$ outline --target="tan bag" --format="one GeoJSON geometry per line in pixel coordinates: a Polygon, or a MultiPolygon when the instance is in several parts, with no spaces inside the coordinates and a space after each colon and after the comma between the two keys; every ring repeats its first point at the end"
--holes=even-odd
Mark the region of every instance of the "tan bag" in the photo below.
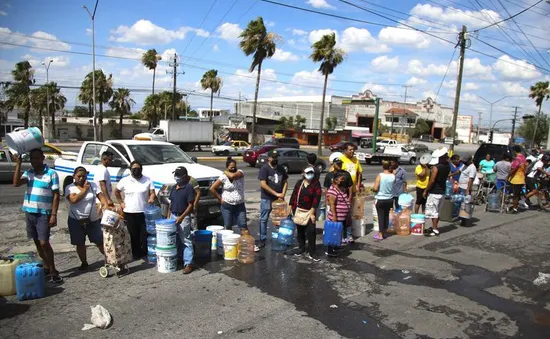
{"type": "Polygon", "coordinates": [[[311,214],[311,210],[309,209],[303,209],[298,207],[295,212],[294,215],[293,220],[296,225],[305,226],[307,225],[310,220],[311,214]]]}

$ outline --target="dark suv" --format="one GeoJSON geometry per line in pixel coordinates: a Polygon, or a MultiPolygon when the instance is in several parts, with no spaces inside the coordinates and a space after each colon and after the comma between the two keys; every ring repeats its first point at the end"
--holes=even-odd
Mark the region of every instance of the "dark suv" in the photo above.
{"type": "Polygon", "coordinates": [[[300,149],[300,145],[298,140],[294,138],[273,138],[265,143],[264,145],[275,145],[279,147],[292,148],[300,149]]]}
{"type": "MultiPolygon", "coordinates": [[[[496,163],[497,162],[503,159],[504,154],[508,154],[512,156],[513,155],[512,150],[512,145],[507,145],[487,143],[483,143],[477,150],[474,156],[474,163],[477,168],[480,161],[484,159],[487,154],[490,154],[496,163]]],[[[525,154],[524,149],[521,149],[521,153],[525,154]]]]}

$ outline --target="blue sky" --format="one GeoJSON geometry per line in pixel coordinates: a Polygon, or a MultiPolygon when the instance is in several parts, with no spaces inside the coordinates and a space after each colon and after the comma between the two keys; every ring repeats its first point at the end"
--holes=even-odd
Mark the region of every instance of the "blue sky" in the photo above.
{"type": "MultiPolygon", "coordinates": [[[[256,0],[155,1],[129,0],[100,0],[96,16],[96,67],[114,75],[115,87],[130,88],[137,103],[134,112],[139,109],[151,86],[152,74],[141,66],[138,60],[145,49],[154,48],[164,56],[158,68],[156,86],[158,90],[172,88],[171,77],[166,74],[168,58],[177,51],[181,68],[185,73],[178,76],[177,89],[202,93],[198,82],[205,71],[212,68],[218,69],[224,81],[220,99],[215,99],[215,107],[232,107],[232,101],[223,98],[237,98],[241,92],[248,100],[253,98],[255,76],[247,71],[251,60],[238,49],[238,35],[251,19],[262,16],[269,30],[280,35],[277,55],[265,62],[260,97],[307,95],[321,95],[323,79],[309,58],[311,44],[329,31],[336,32],[339,46],[348,53],[345,62],[336,69],[329,82],[329,94],[350,95],[368,89],[388,100],[403,100],[405,85],[410,85],[407,101],[421,100],[431,95],[444,104],[452,105],[457,71],[458,51],[448,67],[455,46],[436,37],[456,42],[456,34],[464,23],[470,32],[509,17],[539,0],[407,1],[351,0],[347,1],[398,21],[394,22],[336,0],[274,0],[282,3],[341,16],[382,24],[378,26],[299,11],[256,0]],[[405,25],[431,32],[435,37],[409,29],[405,25]]],[[[516,22],[508,21],[501,25],[481,30],[475,37],[501,50],[496,50],[473,38],[466,53],[461,114],[474,115],[483,111],[484,120],[488,119],[489,106],[480,96],[491,102],[510,95],[494,106],[494,114],[509,118],[516,104],[522,113],[531,113],[535,106],[527,96],[529,86],[536,82],[549,79],[550,61],[550,4],[543,2],[516,18],[516,22]],[[492,58],[471,50],[489,54],[492,58]]],[[[41,61],[54,60],[49,71],[50,80],[67,87],[77,87],[91,68],[91,20],[81,5],[87,5],[93,11],[94,0],[60,0],[52,1],[18,0],[1,0],[0,5],[0,80],[10,80],[10,71],[15,63],[27,59],[36,69],[37,84],[45,82],[45,71],[41,65],[41,61]]],[[[66,88],[62,90],[68,99],[67,108],[82,104],[76,101],[77,89],[66,88]]],[[[207,107],[209,100],[192,94],[189,99],[193,108],[207,107]]]]}

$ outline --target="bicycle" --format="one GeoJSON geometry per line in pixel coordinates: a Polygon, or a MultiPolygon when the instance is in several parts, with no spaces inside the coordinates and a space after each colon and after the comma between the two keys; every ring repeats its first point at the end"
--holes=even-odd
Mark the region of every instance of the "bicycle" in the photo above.
{"type": "Polygon", "coordinates": [[[535,185],[537,192],[536,197],[537,195],[537,202],[539,209],[546,212],[550,211],[550,182],[548,178],[544,177],[539,177],[536,181],[536,185],[535,185]]]}

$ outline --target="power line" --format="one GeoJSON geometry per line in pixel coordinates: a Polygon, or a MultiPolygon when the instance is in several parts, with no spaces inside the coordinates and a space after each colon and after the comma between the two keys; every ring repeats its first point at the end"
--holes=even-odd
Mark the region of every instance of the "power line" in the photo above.
{"type": "Polygon", "coordinates": [[[185,52],[197,34],[197,30],[202,29],[201,28],[209,14],[210,14],[215,4],[216,4],[218,0],[214,0],[212,4],[205,15],[197,28],[194,32],[193,36],[190,38],[183,51],[182,54],[185,53],[185,52]]]}
{"type": "Polygon", "coordinates": [[[456,46],[454,50],[453,48],[453,53],[450,59],[444,75],[441,81],[437,91],[436,96],[434,100],[435,101],[437,102],[437,99],[438,97],[443,84],[446,77],[450,68],[452,62],[456,53],[456,46]]]}
{"type": "Polygon", "coordinates": [[[491,24],[487,26],[483,27],[479,29],[474,30],[474,32],[478,32],[487,28],[494,26],[512,19],[515,17],[516,17],[534,7],[544,1],[545,0],[539,0],[538,2],[509,17],[501,20],[497,22],[491,24]]]}

